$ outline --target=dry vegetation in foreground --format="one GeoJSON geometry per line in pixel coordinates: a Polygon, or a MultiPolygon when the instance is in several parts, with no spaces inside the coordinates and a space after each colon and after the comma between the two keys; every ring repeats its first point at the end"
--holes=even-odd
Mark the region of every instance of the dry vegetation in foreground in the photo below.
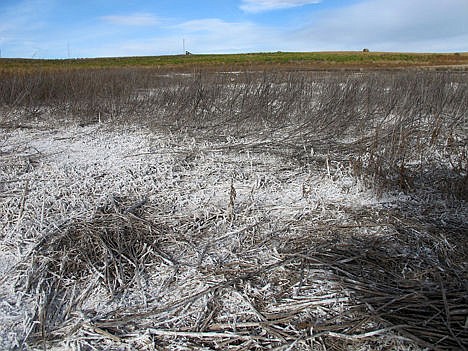
{"type": "Polygon", "coordinates": [[[403,71],[383,72],[207,72],[177,73],[151,69],[108,69],[20,72],[3,72],[0,88],[0,243],[1,303],[0,310],[0,347],[4,349],[149,350],[424,350],[462,350],[468,347],[467,227],[468,219],[467,131],[468,81],[466,72],[403,71]]]}

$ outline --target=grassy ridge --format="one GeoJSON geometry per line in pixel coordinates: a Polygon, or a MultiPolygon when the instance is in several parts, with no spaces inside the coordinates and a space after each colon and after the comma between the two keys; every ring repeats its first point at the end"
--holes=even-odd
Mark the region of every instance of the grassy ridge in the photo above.
{"type": "Polygon", "coordinates": [[[361,67],[392,67],[454,65],[468,65],[468,53],[440,54],[360,52],[276,52],[274,53],[225,54],[170,55],[166,56],[152,56],[80,59],[0,59],[0,70],[29,70],[49,68],[54,69],[67,68],[97,68],[130,67],[152,67],[157,66],[162,68],[203,67],[228,65],[233,66],[269,66],[273,65],[298,66],[306,68],[361,67]]]}

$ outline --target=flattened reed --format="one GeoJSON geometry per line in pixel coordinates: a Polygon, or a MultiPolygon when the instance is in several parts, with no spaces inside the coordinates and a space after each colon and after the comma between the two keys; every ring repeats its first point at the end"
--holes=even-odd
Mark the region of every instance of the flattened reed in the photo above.
{"type": "MultiPolygon", "coordinates": [[[[355,304],[354,309],[361,310],[361,314],[353,322],[353,328],[360,324],[365,325],[366,321],[373,320],[396,331],[401,335],[414,341],[421,346],[431,349],[465,349],[468,344],[468,333],[466,329],[466,310],[468,299],[466,283],[467,275],[461,270],[459,265],[450,265],[444,258],[446,253],[439,249],[445,245],[437,237],[426,240],[423,247],[410,249],[409,244],[415,237],[406,230],[397,234],[397,238],[381,237],[364,239],[356,237],[351,241],[340,243],[324,255],[320,253],[310,258],[313,261],[317,260],[329,265],[343,286],[352,292],[355,304]]],[[[352,329],[340,332],[349,335],[352,329]]],[[[466,251],[460,250],[466,261],[466,251]]],[[[424,235],[417,232],[418,240],[424,235]]],[[[457,255],[452,252],[448,255],[457,255]]]]}
{"type": "Polygon", "coordinates": [[[26,277],[26,292],[36,292],[40,297],[36,319],[39,323],[36,329],[41,331],[44,337],[57,328],[61,327],[82,305],[95,289],[101,285],[111,297],[123,294],[126,290],[136,288],[147,271],[147,267],[165,260],[169,260],[159,247],[163,231],[170,230],[165,226],[151,224],[133,215],[144,202],[140,201],[120,211],[110,210],[103,208],[97,212],[91,220],[74,220],[64,224],[59,228],[42,238],[31,253],[32,264],[26,277]]]}

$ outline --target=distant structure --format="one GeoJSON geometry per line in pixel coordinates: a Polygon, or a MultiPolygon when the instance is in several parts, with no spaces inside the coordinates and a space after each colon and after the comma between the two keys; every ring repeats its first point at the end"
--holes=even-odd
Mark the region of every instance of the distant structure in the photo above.
{"type": "Polygon", "coordinates": [[[188,51],[185,51],[185,55],[188,55],[186,56],[192,55],[192,53],[188,51]]]}
{"type": "Polygon", "coordinates": [[[363,51],[365,53],[367,53],[371,51],[367,48],[364,48],[363,51]]]}

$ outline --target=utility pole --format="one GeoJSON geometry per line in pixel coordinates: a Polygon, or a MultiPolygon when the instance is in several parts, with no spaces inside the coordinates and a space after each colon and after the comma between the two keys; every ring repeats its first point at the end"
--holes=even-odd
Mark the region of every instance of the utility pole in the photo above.
{"type": "Polygon", "coordinates": [[[183,38],[183,54],[185,55],[186,54],[185,43],[185,38],[183,38]]]}

